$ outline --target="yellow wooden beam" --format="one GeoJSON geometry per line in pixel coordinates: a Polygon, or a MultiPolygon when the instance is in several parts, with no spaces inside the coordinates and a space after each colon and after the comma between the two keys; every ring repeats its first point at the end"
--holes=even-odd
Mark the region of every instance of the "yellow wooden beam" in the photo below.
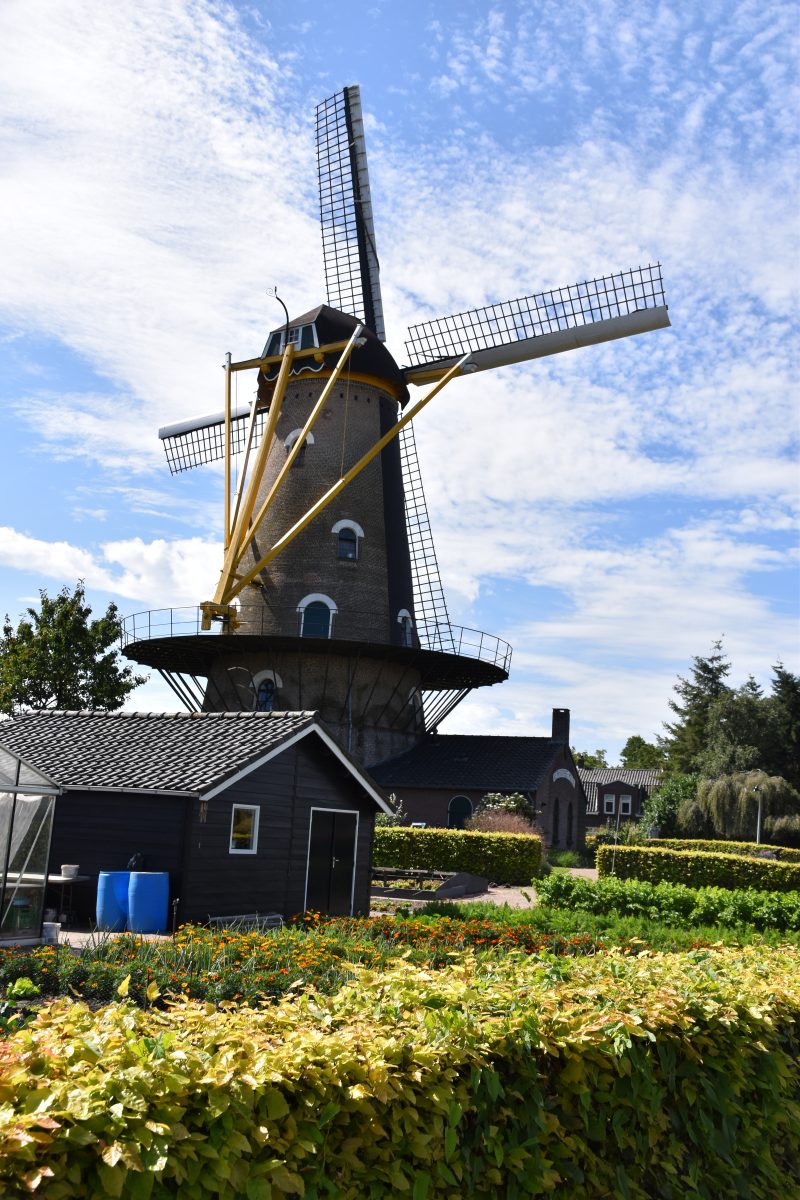
{"type": "Polygon", "coordinates": [[[242,540],[236,561],[238,566],[247,548],[254,537],[263,518],[267,513],[302,447],[308,434],[314,426],[341,374],[357,341],[365,327],[359,324],[346,344],[336,365],[288,455],[250,527],[242,540]]]}
{"type": "Polygon", "coordinates": [[[231,481],[231,354],[227,352],[225,367],[225,409],[224,432],[225,443],[224,462],[224,547],[226,551],[230,543],[231,527],[230,485],[231,481]]]}
{"type": "MultiPolygon", "coordinates": [[[[294,355],[295,359],[313,358],[324,354],[341,352],[347,344],[346,339],[338,342],[330,343],[319,347],[315,346],[304,349],[295,349],[294,355]]],[[[231,363],[232,372],[258,368],[263,369],[278,364],[282,361],[282,355],[274,355],[231,363]]]]}
{"type": "Polygon", "coordinates": [[[212,604],[224,604],[230,598],[228,594],[230,581],[233,576],[239,544],[250,520],[278,420],[295,350],[290,342],[286,344],[264,432],[257,453],[252,475],[226,552],[223,566],[212,604]]]}
{"type": "Polygon", "coordinates": [[[440,381],[415,405],[404,414],[402,418],[359,459],[357,463],[336,482],[271,548],[249,571],[232,583],[224,595],[229,603],[288,545],[324,510],[327,506],[388,444],[434,397],[455,375],[460,374],[462,366],[470,356],[468,352],[452,366],[440,381]]]}

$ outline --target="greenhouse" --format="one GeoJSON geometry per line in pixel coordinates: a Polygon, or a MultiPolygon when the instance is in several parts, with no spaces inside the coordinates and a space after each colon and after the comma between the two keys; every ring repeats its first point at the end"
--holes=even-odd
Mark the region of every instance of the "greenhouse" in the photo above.
{"type": "Polygon", "coordinates": [[[4,748],[0,746],[0,943],[21,943],[40,940],[45,893],[48,881],[48,862],[55,800],[61,789],[49,779],[4,748]]]}

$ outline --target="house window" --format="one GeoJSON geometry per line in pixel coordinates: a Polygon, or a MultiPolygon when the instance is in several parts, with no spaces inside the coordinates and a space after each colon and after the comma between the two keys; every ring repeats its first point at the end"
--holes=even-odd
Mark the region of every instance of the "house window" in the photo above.
{"type": "Polygon", "coordinates": [[[630,816],[632,811],[632,796],[628,795],[620,795],[620,816],[630,816]]]}
{"type": "Polygon", "coordinates": [[[303,599],[298,606],[299,620],[299,633],[301,637],[324,638],[331,638],[333,619],[338,610],[334,601],[322,594],[310,594],[303,599]]]}
{"type": "Polygon", "coordinates": [[[448,828],[463,829],[465,825],[465,821],[472,816],[473,808],[471,801],[466,796],[456,796],[451,799],[448,808],[448,828]]]}
{"type": "Polygon", "coordinates": [[[274,704],[275,685],[273,680],[264,678],[258,686],[256,697],[256,710],[262,712],[272,712],[274,704]]]}
{"type": "Polygon", "coordinates": [[[259,817],[260,810],[258,806],[242,805],[234,805],[232,809],[231,821],[230,844],[229,851],[233,854],[257,854],[257,849],[259,817]]]}
{"type": "Polygon", "coordinates": [[[615,811],[615,796],[612,794],[605,794],[603,798],[603,807],[604,815],[614,815],[615,811]]]}

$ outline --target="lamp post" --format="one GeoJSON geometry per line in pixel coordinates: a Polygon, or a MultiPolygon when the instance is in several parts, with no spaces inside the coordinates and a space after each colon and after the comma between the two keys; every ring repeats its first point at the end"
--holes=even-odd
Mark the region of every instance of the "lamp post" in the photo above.
{"type": "Polygon", "coordinates": [[[758,805],[757,818],[756,840],[756,844],[760,844],[761,836],[762,812],[762,799],[760,785],[754,785],[752,791],[757,794],[758,805]]]}

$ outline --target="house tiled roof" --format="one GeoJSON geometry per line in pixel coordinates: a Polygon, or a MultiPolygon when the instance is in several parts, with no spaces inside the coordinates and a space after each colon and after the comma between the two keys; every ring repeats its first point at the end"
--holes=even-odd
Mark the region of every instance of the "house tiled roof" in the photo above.
{"type": "Polygon", "coordinates": [[[663,773],[658,769],[633,769],[614,767],[612,768],[579,768],[578,770],[587,798],[587,813],[598,813],[598,793],[600,787],[611,785],[618,782],[630,787],[644,789],[646,796],[659,785],[663,773]]]}
{"type": "Polygon", "coordinates": [[[434,735],[405,753],[369,767],[370,775],[383,787],[436,788],[508,792],[515,791],[527,792],[537,788],[555,755],[563,749],[563,743],[544,737],[473,735],[434,735]]]}
{"type": "Polygon", "coordinates": [[[66,788],[201,794],[225,780],[302,731],[316,725],[314,712],[283,713],[158,713],[90,711],[68,712],[49,710],[28,713],[0,725],[0,743],[66,788]]]}

